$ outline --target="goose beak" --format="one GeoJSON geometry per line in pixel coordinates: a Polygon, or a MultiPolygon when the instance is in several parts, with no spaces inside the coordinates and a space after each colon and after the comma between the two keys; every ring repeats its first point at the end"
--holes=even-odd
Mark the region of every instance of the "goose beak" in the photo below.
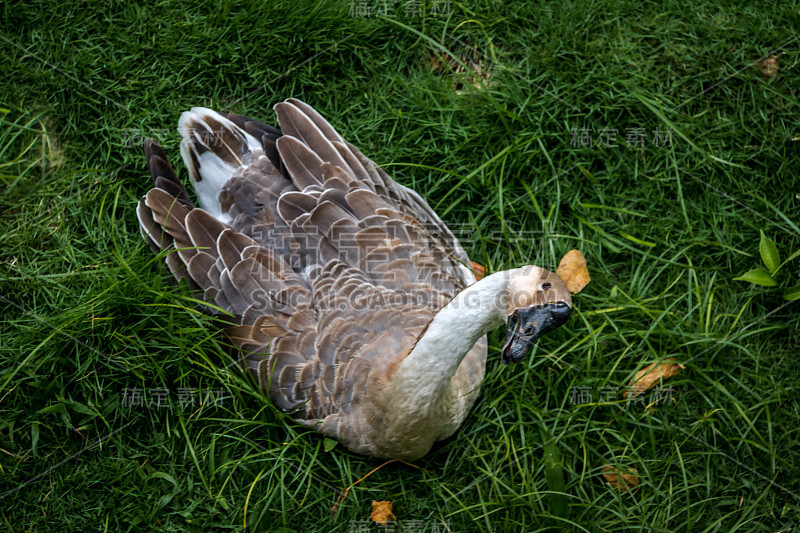
{"type": "Polygon", "coordinates": [[[535,343],[541,336],[565,323],[570,315],[571,309],[570,305],[562,301],[530,307],[525,309],[517,309],[508,317],[506,341],[502,351],[503,362],[507,364],[511,362],[519,363],[525,359],[535,343]]]}

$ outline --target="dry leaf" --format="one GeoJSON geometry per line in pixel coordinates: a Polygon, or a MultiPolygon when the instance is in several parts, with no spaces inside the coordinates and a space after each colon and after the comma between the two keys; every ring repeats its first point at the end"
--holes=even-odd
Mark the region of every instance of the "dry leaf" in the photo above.
{"type": "Polygon", "coordinates": [[[602,476],[606,479],[607,483],[617,490],[623,493],[638,486],[639,482],[638,474],[638,470],[634,468],[627,469],[628,474],[609,464],[604,464],[602,468],[602,476]]]}
{"type": "Polygon", "coordinates": [[[479,264],[474,262],[470,262],[471,268],[475,276],[478,281],[485,277],[485,267],[479,264]]]}
{"type": "Polygon", "coordinates": [[[395,521],[396,518],[392,511],[392,505],[391,501],[373,501],[372,506],[371,519],[378,524],[382,525],[386,525],[391,521],[395,521]]]}
{"type": "Polygon", "coordinates": [[[561,260],[557,269],[557,275],[564,281],[571,293],[575,294],[580,292],[590,281],[589,273],[586,264],[586,260],[580,251],[573,249],[568,252],[561,260]]]}
{"type": "Polygon", "coordinates": [[[773,56],[757,61],[756,65],[760,71],[761,75],[767,79],[775,77],[778,73],[779,67],[778,59],[773,56]]]}
{"type": "MultiPolygon", "coordinates": [[[[442,76],[449,74],[451,83],[457,94],[463,94],[465,85],[469,84],[479,90],[485,89],[492,84],[490,80],[492,75],[490,63],[475,46],[471,48],[460,42],[461,46],[447,48],[453,54],[443,53],[432,56],[426,63],[435,74],[442,76]]],[[[421,57],[420,61],[425,63],[421,57]]]]}
{"type": "Polygon", "coordinates": [[[649,365],[635,375],[631,382],[629,390],[625,392],[624,398],[634,397],[638,396],[654,387],[662,381],[679,374],[681,370],[685,369],[684,365],[677,363],[672,358],[668,358],[662,364],[654,363],[649,365]]]}

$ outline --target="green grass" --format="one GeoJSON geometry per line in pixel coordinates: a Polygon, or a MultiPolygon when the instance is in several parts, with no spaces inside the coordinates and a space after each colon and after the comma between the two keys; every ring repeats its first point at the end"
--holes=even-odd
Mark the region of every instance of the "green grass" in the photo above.
{"type": "Polygon", "coordinates": [[[360,2],[227,3],[217,8],[202,2],[125,3],[111,8],[71,1],[37,5],[12,0],[0,6],[0,186],[0,528],[4,531],[330,531],[381,530],[367,521],[372,500],[393,500],[399,531],[729,531],[792,531],[800,521],[800,323],[797,304],[782,300],[783,288],[798,283],[800,260],[783,267],[782,288],[760,288],[732,279],[759,264],[759,230],[774,239],[783,257],[800,248],[800,68],[800,16],[793,2],[731,7],[722,2],[664,3],[599,0],[538,7],[525,2],[449,2],[445,15],[410,13],[406,2],[389,2],[389,17],[351,15],[360,2]],[[501,331],[490,336],[490,357],[481,399],[458,434],[411,466],[390,463],[353,487],[343,500],[339,493],[381,463],[348,453],[276,412],[231,365],[210,319],[197,313],[188,293],[172,287],[138,233],[134,205],[150,185],[139,141],[154,135],[178,162],[177,117],[192,104],[273,120],[272,104],[297,96],[318,108],[344,136],[426,198],[460,234],[471,257],[493,271],[533,262],[553,270],[564,252],[577,247],[586,255],[593,281],[576,299],[572,321],[543,340],[530,361],[519,366],[500,365],[501,331]],[[669,356],[687,367],[664,385],[672,396],[651,407],[625,404],[621,394],[637,370],[669,356]],[[640,486],[622,495],[605,484],[601,471],[604,463],[639,471],[640,486]],[[466,75],[431,67],[433,57],[452,67],[476,58],[490,74],[487,86],[475,89],[466,75]],[[124,390],[168,389],[166,405],[128,406],[124,390]],[[225,390],[222,400],[181,405],[182,389],[225,390]],[[780,61],[777,76],[764,77],[754,62],[772,53],[780,61]],[[648,136],[636,147],[625,143],[628,128],[642,128],[648,136]],[[572,142],[578,128],[592,128],[593,143],[572,142]],[[653,143],[654,131],[672,129],[671,143],[653,143]],[[615,142],[598,142],[601,129],[617,130],[615,142]]]}

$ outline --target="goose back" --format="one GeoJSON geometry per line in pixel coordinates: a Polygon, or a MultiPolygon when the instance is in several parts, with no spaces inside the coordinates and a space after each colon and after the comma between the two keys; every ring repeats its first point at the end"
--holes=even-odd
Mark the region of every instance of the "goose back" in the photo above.
{"type": "MultiPolygon", "coordinates": [[[[140,202],[137,210],[142,233],[155,253],[164,252],[165,262],[175,279],[184,279],[207,304],[206,311],[228,319],[226,333],[273,403],[301,423],[341,441],[354,451],[379,456],[403,456],[403,443],[386,443],[382,430],[393,415],[387,387],[398,364],[409,353],[437,311],[474,280],[467,255],[453,234],[420,195],[396,182],[333,129],[314,109],[299,100],[291,99],[274,106],[281,129],[243,116],[195,108],[181,119],[182,154],[203,207],[196,207],[158,144],[146,141],[145,152],[154,186],[140,202]]],[[[484,370],[486,343],[484,337],[467,355],[453,380],[452,405],[433,405],[421,416],[440,421],[436,438],[450,436],[474,401],[484,370]]]]}

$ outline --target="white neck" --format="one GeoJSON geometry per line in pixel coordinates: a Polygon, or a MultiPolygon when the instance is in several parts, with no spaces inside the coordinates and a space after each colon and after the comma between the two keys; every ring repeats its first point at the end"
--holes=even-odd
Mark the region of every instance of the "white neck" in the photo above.
{"type": "Polygon", "coordinates": [[[409,354],[398,367],[394,381],[420,397],[444,393],[466,354],[483,335],[506,321],[509,280],[517,270],[509,270],[493,274],[475,283],[460,293],[436,314],[423,335],[409,354]]]}

